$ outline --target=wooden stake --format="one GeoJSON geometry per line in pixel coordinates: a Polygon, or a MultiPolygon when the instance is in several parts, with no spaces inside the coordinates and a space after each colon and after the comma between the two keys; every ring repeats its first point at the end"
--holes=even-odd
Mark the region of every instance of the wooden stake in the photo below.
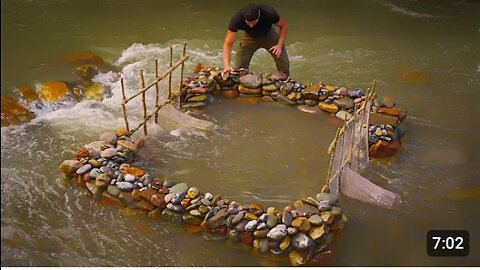
{"type": "MultiPolygon", "coordinates": [[[[172,98],[171,97],[172,80],[172,73],[169,73],[169,81],[168,92],[169,90],[168,99],[172,98]]],[[[173,62],[173,47],[170,47],[170,56],[169,67],[172,68],[173,62]]]]}
{"type": "Polygon", "coordinates": [[[147,86],[142,89],[138,92],[132,96],[127,98],[126,101],[127,102],[138,96],[152,87],[159,81],[165,78],[168,74],[172,72],[185,61],[189,59],[189,57],[188,55],[182,58],[173,65],[172,68],[168,69],[165,73],[160,76],[147,86]]]}
{"type": "Polygon", "coordinates": [[[337,142],[340,131],[340,128],[337,128],[336,135],[333,140],[329,147],[328,151],[330,154],[330,160],[327,174],[327,178],[326,185],[327,183],[327,186],[331,176],[331,171],[333,164],[334,154],[336,147],[337,142]]]}
{"type": "MultiPolygon", "coordinates": [[[[155,83],[156,89],[156,94],[155,107],[158,107],[159,95],[159,88],[158,83],[159,82],[155,83]]],[[[155,61],[155,74],[156,80],[158,77],[158,58],[156,58],[155,61]]],[[[156,124],[158,124],[158,113],[155,114],[155,119],[154,119],[156,124]]]]}
{"type": "MultiPolygon", "coordinates": [[[[148,135],[147,130],[147,123],[145,120],[147,117],[146,99],[145,95],[145,91],[143,91],[142,94],[143,115],[144,123],[144,133],[146,136],[148,135]]],[[[145,83],[144,78],[143,69],[140,69],[141,85],[142,89],[146,88],[145,87],[145,83]]]]}
{"type": "Polygon", "coordinates": [[[125,95],[124,80],[122,75],[121,80],[121,85],[122,97],[122,101],[121,106],[122,104],[123,115],[125,123],[125,126],[128,131],[129,131],[129,125],[127,117],[126,108],[126,97],[125,95]]]}

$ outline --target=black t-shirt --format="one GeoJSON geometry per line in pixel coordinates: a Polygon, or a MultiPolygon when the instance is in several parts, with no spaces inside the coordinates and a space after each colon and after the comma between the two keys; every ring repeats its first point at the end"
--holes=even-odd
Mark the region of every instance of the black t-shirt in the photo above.
{"type": "Polygon", "coordinates": [[[233,32],[237,32],[238,30],[242,30],[252,37],[262,37],[266,35],[270,30],[273,24],[277,24],[280,18],[279,14],[275,11],[273,7],[261,4],[258,6],[260,10],[260,17],[258,22],[252,29],[247,25],[243,17],[242,12],[243,8],[238,11],[232,18],[228,26],[228,29],[233,32]]]}

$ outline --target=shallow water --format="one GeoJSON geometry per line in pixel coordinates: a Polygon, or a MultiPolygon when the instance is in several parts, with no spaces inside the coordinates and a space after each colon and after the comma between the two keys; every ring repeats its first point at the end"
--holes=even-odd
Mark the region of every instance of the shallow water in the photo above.
{"type": "MultiPolygon", "coordinates": [[[[275,2],[274,6],[289,24],[287,47],[291,62],[291,72],[294,79],[366,88],[374,78],[378,80],[378,94],[392,96],[400,107],[408,110],[404,148],[388,167],[373,164],[365,174],[371,181],[402,195],[402,205],[395,211],[381,209],[345,198],[340,202],[349,218],[343,233],[334,241],[332,266],[480,265],[479,242],[478,192],[470,192],[480,186],[479,154],[480,115],[476,106],[480,99],[480,18],[480,5],[474,1],[372,1],[321,1],[275,2]],[[464,229],[470,232],[470,256],[463,258],[431,258],[426,253],[426,232],[432,229],[464,229]]],[[[266,266],[289,265],[288,261],[260,255],[240,244],[231,244],[215,236],[187,232],[187,226],[174,226],[167,222],[153,222],[128,212],[95,204],[87,192],[65,183],[57,169],[62,160],[72,157],[77,148],[97,138],[102,133],[122,125],[118,82],[110,82],[114,96],[100,103],[85,102],[57,111],[39,110],[36,120],[20,126],[1,129],[1,266],[33,265],[38,266],[266,266]]],[[[221,48],[227,22],[236,9],[249,1],[219,4],[213,1],[139,1],[2,1],[1,94],[14,96],[14,87],[25,84],[32,86],[50,80],[74,81],[73,65],[65,62],[64,55],[72,52],[91,51],[101,56],[124,73],[128,80],[127,89],[131,94],[136,89],[138,68],[146,68],[151,74],[154,58],[158,57],[164,69],[168,58],[168,46],[188,42],[188,54],[192,56],[185,70],[191,71],[198,61],[221,65],[221,48]]],[[[252,104],[242,99],[228,100],[218,99],[200,113],[200,117],[214,122],[218,128],[203,135],[183,133],[175,136],[150,125],[147,145],[155,155],[152,159],[138,164],[155,174],[160,174],[245,203],[258,202],[264,205],[280,207],[300,197],[314,195],[321,187],[327,173],[328,156],[326,150],[337,128],[327,114],[311,115],[292,108],[264,102],[252,104]]],[[[269,55],[262,50],[253,57],[252,70],[265,72],[275,68],[269,55]]],[[[139,119],[138,103],[128,107],[130,114],[139,119]]],[[[110,77],[105,75],[95,78],[106,83],[110,77]]]]}

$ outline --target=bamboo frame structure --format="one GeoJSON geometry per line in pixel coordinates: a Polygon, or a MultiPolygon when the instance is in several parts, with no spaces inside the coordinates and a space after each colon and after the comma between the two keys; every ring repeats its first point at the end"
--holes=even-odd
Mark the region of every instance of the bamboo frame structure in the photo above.
{"type": "MultiPolygon", "coordinates": [[[[159,89],[158,82],[155,84],[156,88],[156,94],[155,103],[155,107],[158,107],[159,95],[159,89]]],[[[158,58],[156,58],[155,61],[155,78],[158,78],[158,58]]],[[[155,116],[155,123],[158,124],[158,113],[156,113],[155,116]]]]}
{"type": "Polygon", "coordinates": [[[126,97],[125,90],[124,80],[123,75],[121,79],[122,100],[121,104],[126,128],[131,135],[143,126],[144,134],[148,137],[147,123],[150,118],[155,115],[155,123],[158,123],[158,111],[165,105],[173,102],[177,98],[181,96],[183,90],[182,87],[184,67],[185,63],[191,56],[186,55],[186,48],[187,44],[185,41],[182,54],[179,60],[173,64],[173,48],[170,46],[170,55],[169,68],[159,77],[158,64],[158,57],[155,61],[155,79],[149,84],[145,86],[144,70],[140,68],[139,74],[141,85],[139,91],[130,97],[126,97]],[[129,124],[126,109],[126,104],[130,101],[139,96],[142,95],[143,121],[137,125],[137,127],[131,130],[129,128],[129,124]],[[159,105],[159,87],[158,83],[168,76],[169,78],[169,85],[168,89],[169,93],[167,101],[159,105]],[[155,102],[155,106],[154,110],[151,114],[147,114],[146,91],[153,87],[154,85],[156,90],[155,102]],[[172,74],[174,70],[178,68],[181,65],[180,78],[181,78],[180,85],[180,90],[177,94],[172,94],[171,89],[172,74]]]}
{"type": "MultiPolygon", "coordinates": [[[[142,91],[142,102],[143,112],[143,116],[144,122],[147,116],[146,100],[146,96],[145,92],[147,91],[142,91]]],[[[142,89],[145,88],[145,83],[144,78],[143,69],[140,69],[141,85],[142,89]]],[[[147,126],[145,122],[144,129],[144,134],[147,135],[148,135],[147,130],[147,126]]]]}
{"type": "MultiPolygon", "coordinates": [[[[369,113],[369,111],[365,111],[367,106],[367,102],[371,102],[371,100],[374,95],[374,91],[376,80],[373,80],[371,88],[367,88],[366,98],[364,103],[360,106],[359,110],[354,107],[353,117],[347,121],[345,115],[344,125],[340,128],[338,128],[335,136],[328,148],[327,152],[330,156],[330,160],[325,185],[328,185],[331,178],[336,177],[341,177],[341,172],[346,164],[350,164],[351,166],[351,161],[354,149],[353,143],[355,136],[355,122],[360,113],[369,113]],[[343,140],[340,151],[340,167],[338,171],[332,174],[332,170],[334,159],[334,153],[338,145],[338,141],[340,136],[344,133],[346,128],[351,125],[353,125],[354,129],[352,133],[351,146],[350,152],[345,162],[343,162],[344,142],[343,140]]],[[[360,128],[363,128],[363,123],[364,117],[360,117],[361,121],[360,128]]],[[[360,147],[357,147],[357,155],[359,156],[360,147]]],[[[366,139],[368,144],[368,136],[366,139]]],[[[338,188],[340,189],[340,182],[338,188]]],[[[367,124],[368,126],[368,119],[367,124]]]]}

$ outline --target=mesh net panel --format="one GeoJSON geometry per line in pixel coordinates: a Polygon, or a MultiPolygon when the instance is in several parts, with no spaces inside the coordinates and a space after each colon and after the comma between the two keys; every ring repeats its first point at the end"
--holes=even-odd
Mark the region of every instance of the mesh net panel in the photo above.
{"type": "Polygon", "coordinates": [[[371,100],[367,99],[366,104],[354,113],[354,117],[346,123],[336,139],[332,153],[330,168],[328,179],[328,187],[331,193],[340,193],[358,200],[374,204],[383,207],[391,208],[399,198],[398,195],[382,188],[360,175],[367,167],[369,162],[368,145],[368,131],[369,113],[371,105],[371,100]]]}

